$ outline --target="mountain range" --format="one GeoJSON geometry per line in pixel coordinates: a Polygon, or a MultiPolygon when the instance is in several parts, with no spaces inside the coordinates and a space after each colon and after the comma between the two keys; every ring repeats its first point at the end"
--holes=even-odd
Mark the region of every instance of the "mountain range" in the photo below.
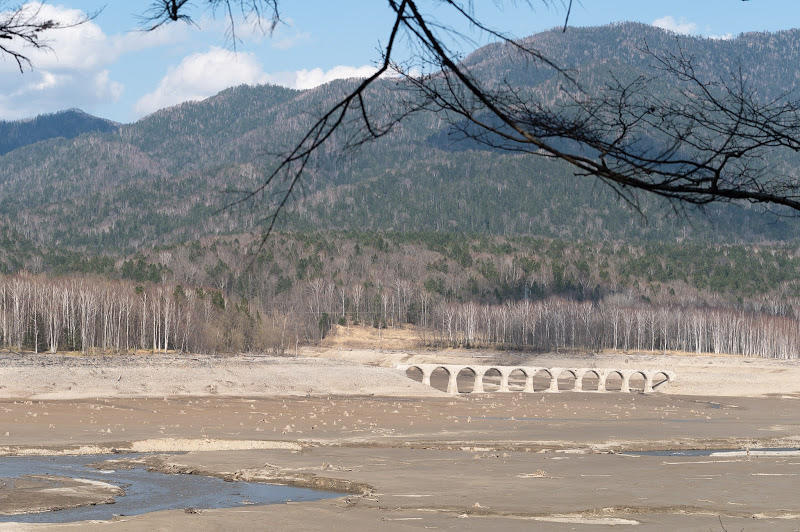
{"type": "MultiPolygon", "coordinates": [[[[201,102],[189,102],[159,111],[131,124],[118,124],[72,110],[24,121],[0,123],[0,234],[15,245],[125,256],[163,245],[178,244],[221,235],[261,231],[271,198],[264,197],[227,209],[220,208],[239,197],[238,191],[256,186],[269,173],[278,153],[293,145],[317,115],[354,87],[356,80],[341,80],[303,91],[268,85],[233,87],[201,102]]],[[[417,114],[404,121],[386,137],[353,150],[343,150],[347,129],[335,136],[312,160],[301,190],[279,221],[280,230],[305,231],[336,230],[524,235],[575,240],[593,240],[735,242],[794,241],[800,227],[795,219],[766,216],[748,205],[724,205],[678,213],[662,200],[643,196],[640,214],[615,197],[613,192],[592,178],[577,177],[568,165],[526,155],[511,154],[456,141],[448,122],[436,114],[417,114]]],[[[599,86],[613,74],[633,75],[648,68],[652,58],[642,51],[645,44],[652,50],[668,50],[678,46],[694,58],[699,72],[720,78],[742,64],[757,91],[767,97],[795,89],[799,79],[793,66],[800,62],[800,30],[746,34],[727,40],[678,36],[648,25],[625,23],[608,26],[545,32],[523,39],[546,56],[578,73],[589,88],[599,86]]],[[[558,91],[558,79],[552,70],[521,62],[509,45],[493,44],[478,49],[463,60],[474,75],[488,82],[505,80],[539,96],[558,91]]],[[[406,94],[396,80],[386,79],[371,87],[366,104],[379,117],[384,109],[398,109],[406,94]]]]}

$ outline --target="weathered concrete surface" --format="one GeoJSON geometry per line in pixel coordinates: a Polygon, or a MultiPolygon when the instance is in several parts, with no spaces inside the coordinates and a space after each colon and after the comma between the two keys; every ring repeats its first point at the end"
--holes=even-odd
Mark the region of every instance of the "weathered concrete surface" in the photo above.
{"type": "Polygon", "coordinates": [[[609,391],[608,384],[611,378],[616,377],[620,380],[620,393],[631,393],[631,378],[637,376],[642,380],[642,393],[653,393],[655,387],[659,387],[659,391],[663,391],[668,383],[674,381],[676,376],[673,371],[662,369],[627,369],[607,368],[603,369],[580,367],[576,368],[494,365],[432,363],[430,364],[398,364],[397,369],[408,373],[411,369],[421,373],[421,381],[424,385],[431,386],[431,377],[435,371],[441,369],[446,373],[448,380],[446,392],[452,396],[461,392],[458,382],[459,377],[473,379],[471,388],[468,393],[485,393],[484,381],[489,373],[493,371],[498,374],[499,386],[498,392],[505,393],[511,392],[510,378],[515,374],[524,379],[524,385],[518,391],[525,393],[535,393],[534,380],[539,374],[550,382],[543,390],[553,394],[560,391],[559,378],[568,375],[572,380],[570,391],[591,391],[602,392],[609,391]],[[586,379],[594,379],[596,382],[593,391],[583,384],[586,379]]]}

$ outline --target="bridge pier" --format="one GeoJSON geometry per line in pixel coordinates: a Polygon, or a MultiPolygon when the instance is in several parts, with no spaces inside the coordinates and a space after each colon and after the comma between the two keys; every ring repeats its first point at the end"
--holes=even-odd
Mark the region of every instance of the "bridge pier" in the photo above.
{"type": "Polygon", "coordinates": [[[584,375],[589,371],[587,370],[578,370],[572,373],[575,375],[575,383],[573,391],[583,391],[583,379],[584,375]]]}
{"type": "Polygon", "coordinates": [[[605,382],[607,376],[607,372],[602,372],[596,371],[596,372],[598,376],[598,384],[597,391],[600,392],[604,392],[606,391],[605,382]]]}
{"type": "Polygon", "coordinates": [[[649,373],[646,375],[644,391],[645,394],[654,392],[653,385],[653,379],[654,375],[653,373],[649,373]]]}
{"type": "Polygon", "coordinates": [[[486,370],[482,371],[473,368],[473,371],[475,371],[475,380],[473,386],[473,393],[485,393],[483,385],[483,376],[486,370]]]}
{"type": "Polygon", "coordinates": [[[498,391],[499,392],[507,393],[510,392],[509,385],[509,377],[511,370],[507,370],[503,371],[501,369],[500,382],[500,387],[498,391]]]}
{"type": "Polygon", "coordinates": [[[550,385],[547,392],[552,393],[559,393],[558,383],[558,379],[562,371],[562,368],[553,368],[549,370],[551,377],[550,385]]]}
{"type": "Polygon", "coordinates": [[[630,393],[629,381],[631,374],[630,372],[624,372],[623,375],[621,389],[620,391],[623,393],[630,393]]]}
{"type": "Polygon", "coordinates": [[[534,393],[534,384],[533,386],[534,376],[535,372],[527,371],[526,374],[526,378],[525,387],[523,391],[525,393],[534,393]]]}
{"type": "Polygon", "coordinates": [[[430,381],[432,372],[435,370],[429,368],[426,372],[426,370],[421,368],[423,375],[422,383],[428,386],[429,386],[431,385],[430,381]]]}
{"type": "Polygon", "coordinates": [[[457,395],[458,391],[457,380],[458,372],[454,371],[449,371],[449,378],[448,382],[447,393],[453,395],[457,395]]]}

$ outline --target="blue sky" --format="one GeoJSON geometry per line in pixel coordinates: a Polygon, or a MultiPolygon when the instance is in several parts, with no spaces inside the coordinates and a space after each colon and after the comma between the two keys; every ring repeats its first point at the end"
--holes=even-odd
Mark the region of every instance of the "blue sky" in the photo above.
{"type": "MultiPolygon", "coordinates": [[[[377,47],[385,40],[392,21],[386,0],[297,1],[281,3],[284,22],[271,37],[240,24],[241,39],[234,56],[222,15],[196,10],[198,26],[170,25],[154,33],[139,33],[137,16],[147,7],[148,1],[92,0],[49,1],[45,6],[46,14],[64,20],[103,9],[93,21],[73,30],[62,30],[50,36],[53,52],[32,54],[34,69],[23,74],[14,71],[14,65],[8,59],[0,62],[0,119],[15,119],[72,107],[122,122],[131,122],[159,108],[187,100],[205,98],[229,86],[245,83],[276,83],[297,88],[307,88],[335,78],[366,75],[379,57],[377,47]]],[[[578,27],[629,20],[658,25],[681,33],[728,38],[749,31],[774,31],[800,26],[800,0],[674,0],[667,2],[640,0],[580,0],[573,8],[570,24],[578,27]]],[[[476,15],[490,25],[518,38],[562,24],[565,10],[560,0],[531,0],[532,8],[522,1],[498,3],[494,0],[474,0],[476,15]]],[[[418,1],[427,11],[443,22],[463,28],[451,14],[437,6],[437,1],[418,1]]],[[[470,31],[460,45],[464,52],[487,42],[487,37],[470,31]]]]}

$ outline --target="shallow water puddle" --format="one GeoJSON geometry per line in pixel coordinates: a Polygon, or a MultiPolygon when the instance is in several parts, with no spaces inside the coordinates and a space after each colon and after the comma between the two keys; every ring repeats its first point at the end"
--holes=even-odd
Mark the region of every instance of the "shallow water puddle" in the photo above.
{"type": "Polygon", "coordinates": [[[800,449],[792,447],[787,448],[764,448],[738,449],[724,449],[704,450],[698,449],[694,450],[690,449],[684,450],[660,450],[656,451],[626,452],[622,454],[637,456],[666,456],[675,457],[679,456],[696,457],[712,457],[716,456],[720,457],[743,456],[800,456],[800,449]]]}
{"type": "Polygon", "coordinates": [[[169,509],[203,509],[236,507],[245,505],[279,503],[294,501],[311,501],[341,496],[335,493],[295,487],[247,482],[227,482],[222,479],[197,475],[175,475],[152,472],[141,469],[99,471],[87,465],[111,459],[132,459],[142,455],[86,455],[80,456],[24,457],[0,457],[0,478],[13,478],[31,475],[44,475],[104,482],[123,488],[126,495],[115,497],[117,503],[11,516],[0,515],[0,522],[67,522],[89,520],[107,520],[117,515],[134,515],[169,509]]]}

